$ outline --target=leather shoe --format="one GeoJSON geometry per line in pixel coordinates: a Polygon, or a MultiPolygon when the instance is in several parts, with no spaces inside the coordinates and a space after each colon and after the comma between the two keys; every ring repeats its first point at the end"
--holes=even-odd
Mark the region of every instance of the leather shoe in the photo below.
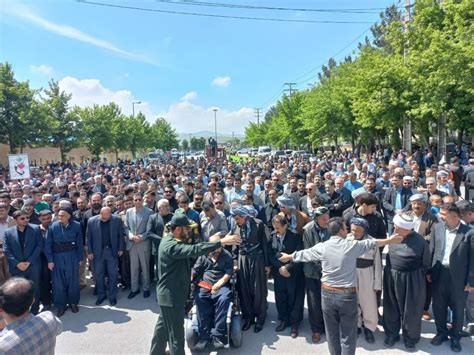
{"type": "Polygon", "coordinates": [[[66,309],[63,308],[63,309],[58,310],[57,312],[57,316],[58,318],[63,316],[65,313],[66,309]]]}
{"type": "Polygon", "coordinates": [[[115,299],[110,299],[109,304],[110,302],[110,306],[115,306],[117,304],[117,300],[114,298],[115,299]]]}
{"type": "Polygon", "coordinates": [[[193,350],[197,352],[202,352],[206,349],[207,343],[207,341],[205,340],[201,340],[195,345],[193,350]]]}
{"type": "Polygon", "coordinates": [[[255,322],[247,321],[246,321],[243,326],[242,329],[242,331],[246,331],[251,328],[251,327],[254,323],[255,322]]]}
{"type": "Polygon", "coordinates": [[[409,352],[414,352],[416,350],[415,345],[415,343],[411,341],[405,340],[404,342],[406,350],[409,352]]]}
{"type": "Polygon", "coordinates": [[[99,298],[98,298],[96,302],[94,303],[97,305],[99,305],[103,303],[106,299],[106,297],[104,296],[99,298]]]}
{"type": "Polygon", "coordinates": [[[128,299],[132,299],[133,298],[141,292],[139,291],[132,291],[132,293],[131,291],[127,297],[128,299]]]}
{"type": "Polygon", "coordinates": [[[375,342],[374,336],[372,331],[366,328],[364,330],[365,339],[367,343],[372,344],[375,342]]]}
{"type": "Polygon", "coordinates": [[[78,313],[79,311],[79,309],[77,305],[75,304],[73,304],[69,307],[71,307],[71,311],[74,313],[78,313]]]}
{"type": "Polygon", "coordinates": [[[462,348],[459,340],[451,338],[451,340],[450,347],[453,352],[461,352],[462,350],[462,348]]]}
{"type": "Polygon", "coordinates": [[[444,342],[449,340],[447,336],[439,334],[438,334],[431,340],[431,344],[435,346],[439,346],[444,342]]]}
{"type": "Polygon", "coordinates": [[[256,324],[254,328],[254,333],[259,333],[263,328],[263,326],[259,324],[256,324]]]}
{"type": "Polygon", "coordinates": [[[318,343],[321,339],[321,333],[317,332],[316,332],[312,334],[312,339],[313,343],[318,343]]]}
{"type": "Polygon", "coordinates": [[[393,347],[397,341],[398,342],[400,339],[399,335],[398,337],[387,336],[389,337],[386,337],[385,342],[384,340],[384,345],[387,347],[393,347]]]}
{"type": "Polygon", "coordinates": [[[277,332],[281,332],[285,330],[289,325],[287,322],[283,321],[276,327],[275,331],[277,332]]]}
{"type": "Polygon", "coordinates": [[[292,338],[297,338],[299,333],[298,330],[298,328],[296,327],[292,327],[291,330],[291,334],[290,334],[292,338]]]}
{"type": "Polygon", "coordinates": [[[146,298],[150,297],[150,291],[144,291],[143,293],[143,297],[146,298]]]}

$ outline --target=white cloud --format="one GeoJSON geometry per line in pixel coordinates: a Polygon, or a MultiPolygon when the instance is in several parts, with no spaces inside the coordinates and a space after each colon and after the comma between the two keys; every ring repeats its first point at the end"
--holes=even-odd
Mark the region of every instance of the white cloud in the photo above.
{"type": "Polygon", "coordinates": [[[45,65],[30,65],[29,68],[31,72],[35,73],[44,74],[42,75],[52,76],[54,72],[53,68],[49,66],[45,65]]]}
{"type": "Polygon", "coordinates": [[[8,1],[0,7],[0,11],[4,12],[8,15],[16,17],[33,24],[45,30],[61,36],[69,38],[92,45],[96,47],[102,48],[117,54],[119,54],[134,60],[150,64],[154,64],[150,59],[144,56],[124,50],[109,42],[92,36],[74,27],[55,23],[48,20],[33,12],[31,8],[17,2],[8,1]]]}
{"type": "MultiPolygon", "coordinates": [[[[76,106],[84,107],[93,106],[94,104],[103,105],[114,102],[121,108],[123,113],[128,115],[132,114],[132,103],[135,101],[139,101],[133,95],[131,91],[123,90],[114,91],[104,87],[98,79],[81,79],[83,80],[68,76],[59,81],[60,89],[73,95],[70,104],[72,106],[78,105],[76,106]]],[[[142,111],[149,121],[153,121],[157,116],[153,114],[149,103],[141,100],[141,104],[135,104],[135,113],[142,111]]]]}
{"type": "MultiPolygon", "coordinates": [[[[182,101],[172,104],[167,111],[159,113],[159,116],[163,117],[171,123],[175,127],[178,132],[187,133],[191,133],[201,131],[214,131],[214,106],[206,107],[187,101],[182,101]]],[[[252,108],[243,107],[234,111],[218,108],[217,115],[217,130],[222,133],[229,134],[233,132],[237,134],[242,134],[249,121],[254,120],[252,108]]]]}
{"type": "Polygon", "coordinates": [[[227,87],[230,85],[231,81],[231,77],[227,76],[221,76],[214,78],[210,85],[221,87],[227,87]]]}
{"type": "MultiPolygon", "coordinates": [[[[214,106],[205,107],[194,102],[198,96],[195,91],[191,91],[182,96],[178,102],[170,105],[168,109],[158,113],[153,109],[151,104],[142,100],[142,104],[135,105],[135,113],[140,111],[146,116],[148,121],[153,122],[158,117],[164,117],[180,133],[190,133],[209,130],[214,132],[214,106]]],[[[122,110],[124,114],[132,114],[132,102],[137,101],[137,96],[136,98],[130,90],[122,90],[114,91],[103,86],[99,79],[79,79],[68,76],[59,81],[60,88],[65,91],[72,94],[71,105],[77,105],[81,107],[93,106],[95,104],[101,105],[115,102],[122,110]]],[[[217,126],[218,132],[229,134],[233,132],[240,134],[244,133],[244,129],[248,122],[254,120],[253,112],[252,108],[243,107],[235,111],[218,108],[217,117],[217,126]]]]}
{"type": "Polygon", "coordinates": [[[191,101],[196,99],[197,97],[197,93],[194,91],[192,91],[185,94],[185,95],[181,97],[180,101],[191,101]]]}

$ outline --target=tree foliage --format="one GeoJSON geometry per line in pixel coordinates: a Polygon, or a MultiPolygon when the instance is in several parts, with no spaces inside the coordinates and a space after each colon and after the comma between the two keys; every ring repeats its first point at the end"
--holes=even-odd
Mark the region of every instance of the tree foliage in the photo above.
{"type": "Polygon", "coordinates": [[[312,89],[295,93],[291,99],[285,95],[270,110],[261,124],[251,123],[245,129],[246,143],[250,145],[269,144],[280,147],[287,145],[298,147],[327,143],[352,142],[353,148],[363,146],[368,147],[383,141],[400,147],[404,122],[411,120],[415,138],[422,143],[426,143],[441,114],[446,116],[449,129],[458,131],[460,137],[474,134],[474,64],[474,2],[466,0],[447,0],[440,3],[430,0],[418,0],[413,10],[412,21],[406,25],[402,21],[403,15],[396,6],[389,7],[380,16],[380,21],[371,27],[372,39],[359,44],[357,57],[348,57],[338,63],[331,57],[318,76],[319,80],[312,89]]]}

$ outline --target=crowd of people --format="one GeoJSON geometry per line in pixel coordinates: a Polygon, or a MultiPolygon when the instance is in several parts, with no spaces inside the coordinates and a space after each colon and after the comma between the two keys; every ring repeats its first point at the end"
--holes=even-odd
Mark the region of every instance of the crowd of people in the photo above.
{"type": "MultiPolygon", "coordinates": [[[[235,161],[220,159],[168,159],[151,163],[144,160],[120,161],[116,164],[100,161],[35,166],[29,179],[10,181],[6,170],[0,176],[0,285],[11,277],[22,277],[34,282],[34,298],[30,310],[33,315],[50,310],[60,317],[69,309],[74,313],[79,312],[81,290],[93,285],[98,307],[108,300],[111,306],[117,305],[118,289],[128,290],[128,298],[149,297],[152,285],[156,284],[159,306],[181,306],[189,296],[187,278],[196,284],[195,302],[199,312],[199,340],[194,349],[221,348],[227,343],[224,318],[231,298],[230,279],[235,275],[243,322],[242,331],[260,332],[266,324],[268,280],[273,279],[279,325],[274,329],[281,334],[290,328],[291,338],[297,338],[306,299],[313,343],[319,343],[324,332],[331,354],[354,354],[358,334],[363,334],[368,343],[375,343],[374,333],[380,324],[385,334],[384,346],[392,347],[402,338],[407,351],[414,351],[421,336],[421,323],[434,318],[437,333],[430,343],[437,346],[449,340],[452,352],[462,351],[460,337],[474,335],[474,149],[464,145],[459,154],[446,163],[439,163],[431,152],[418,149],[412,154],[394,152],[388,147],[360,157],[341,152],[325,153],[313,157],[263,158],[235,161]],[[167,274],[171,266],[183,271],[179,283],[167,274]],[[171,262],[175,259],[187,260],[177,266],[171,262]],[[181,291],[168,293],[173,286],[181,291]]],[[[151,352],[159,355],[168,341],[172,354],[183,354],[184,346],[181,331],[162,321],[157,324],[151,352]]],[[[176,318],[176,312],[169,312],[169,317],[176,318]]]]}

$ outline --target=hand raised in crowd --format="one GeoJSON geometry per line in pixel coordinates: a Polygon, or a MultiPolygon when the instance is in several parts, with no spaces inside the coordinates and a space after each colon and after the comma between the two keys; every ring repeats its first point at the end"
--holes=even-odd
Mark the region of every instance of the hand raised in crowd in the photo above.
{"type": "Polygon", "coordinates": [[[220,240],[222,246],[233,245],[240,245],[241,243],[241,237],[238,235],[233,235],[229,234],[220,240]]]}

